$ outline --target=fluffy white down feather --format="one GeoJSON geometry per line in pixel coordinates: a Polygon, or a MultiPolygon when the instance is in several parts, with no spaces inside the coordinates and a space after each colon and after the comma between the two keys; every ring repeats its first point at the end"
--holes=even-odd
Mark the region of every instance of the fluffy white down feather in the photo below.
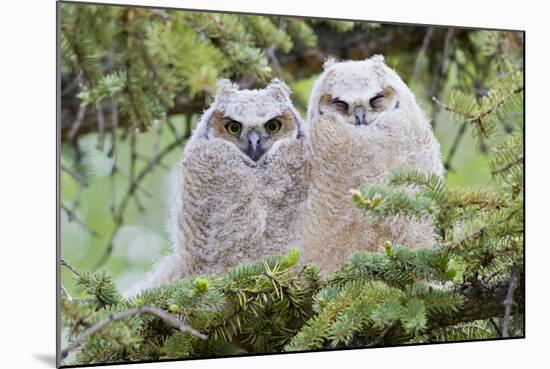
{"type": "Polygon", "coordinates": [[[429,121],[417,103],[413,94],[393,70],[385,65],[382,57],[377,56],[363,61],[329,62],[315,84],[310,100],[308,112],[308,122],[311,151],[311,169],[310,187],[306,204],[303,240],[303,261],[317,264],[325,274],[332,272],[355,250],[379,251],[386,240],[415,247],[431,247],[435,237],[432,225],[425,221],[414,221],[397,217],[380,222],[368,218],[365,213],[352,206],[349,190],[364,185],[385,183],[390,172],[396,168],[417,169],[442,175],[443,171],[439,145],[433,134],[429,121]],[[333,96],[345,96],[349,99],[359,98],[366,94],[372,94],[388,85],[394,89],[399,103],[396,107],[380,114],[373,123],[366,126],[355,126],[346,122],[336,114],[332,115],[321,114],[318,107],[322,95],[328,92],[333,96]]]}
{"type": "Polygon", "coordinates": [[[284,83],[275,80],[263,90],[238,90],[237,86],[227,81],[221,81],[213,104],[202,116],[184,151],[181,162],[181,170],[171,213],[170,227],[173,244],[172,252],[160,260],[149,275],[124,295],[133,296],[145,289],[159,286],[188,275],[219,273],[232,266],[253,261],[265,256],[285,253],[299,241],[300,235],[299,221],[301,220],[306,193],[307,147],[303,124],[289,97],[290,90],[284,83]],[[209,136],[208,125],[214,111],[221,111],[240,121],[263,119],[279,114],[286,110],[292,110],[300,133],[297,137],[286,138],[276,142],[261,160],[254,163],[234,145],[225,140],[209,136]]]}

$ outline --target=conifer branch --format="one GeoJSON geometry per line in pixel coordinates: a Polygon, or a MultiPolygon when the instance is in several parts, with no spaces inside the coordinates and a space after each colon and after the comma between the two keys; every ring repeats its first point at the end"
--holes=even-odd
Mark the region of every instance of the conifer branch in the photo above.
{"type": "Polygon", "coordinates": [[[471,241],[481,237],[485,234],[485,232],[494,227],[500,226],[502,224],[507,222],[515,216],[521,209],[514,209],[503,219],[498,222],[498,224],[489,224],[481,227],[475,231],[467,235],[461,239],[454,242],[448,243],[445,247],[446,252],[452,251],[458,247],[471,241]]]}
{"type": "Polygon", "coordinates": [[[524,156],[522,155],[515,160],[503,166],[492,171],[491,173],[493,176],[500,173],[504,172],[517,165],[524,162],[524,156]]]}
{"type": "MultiPolygon", "coordinates": [[[[506,279],[493,284],[485,284],[479,280],[472,283],[465,283],[456,290],[464,299],[463,305],[456,313],[450,314],[435,314],[430,317],[430,321],[428,325],[428,329],[447,326],[451,326],[459,323],[485,319],[502,316],[506,299],[509,291],[510,279],[506,279]]],[[[519,300],[523,299],[520,293],[516,290],[511,293],[519,300]]],[[[523,274],[520,283],[523,284],[523,274]]]]}
{"type": "Polygon", "coordinates": [[[187,333],[202,340],[206,340],[208,337],[195,329],[185,324],[175,316],[159,308],[151,306],[141,306],[122,312],[111,314],[105,319],[100,321],[87,329],[70,343],[66,348],[61,351],[61,359],[64,360],[70,352],[82,345],[88,337],[98,332],[112,322],[129,318],[138,314],[151,314],[157,316],[170,325],[184,333],[187,333]]]}
{"type": "Polygon", "coordinates": [[[61,258],[60,260],[60,264],[68,269],[76,276],[80,276],[80,274],[75,268],[65,261],[65,259],[61,258]]]}
{"type": "Polygon", "coordinates": [[[439,100],[436,96],[432,96],[432,100],[439,106],[445,110],[452,113],[463,116],[467,119],[468,122],[476,125],[482,137],[487,138],[489,137],[489,133],[484,123],[484,119],[488,116],[492,114],[498,109],[512,96],[519,93],[523,92],[523,86],[521,86],[506,94],[503,94],[501,98],[493,100],[485,109],[481,111],[476,114],[458,109],[450,105],[445,104],[439,100]]]}

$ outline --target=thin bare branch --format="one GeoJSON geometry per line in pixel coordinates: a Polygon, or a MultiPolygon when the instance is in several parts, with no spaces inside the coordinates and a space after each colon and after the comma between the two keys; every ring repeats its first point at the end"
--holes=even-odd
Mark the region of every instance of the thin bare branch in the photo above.
{"type": "Polygon", "coordinates": [[[110,314],[106,319],[100,321],[87,329],[70,344],[66,348],[61,351],[61,359],[64,360],[70,352],[82,345],[88,337],[98,332],[112,322],[126,319],[134,316],[138,314],[151,314],[158,317],[175,328],[179,329],[182,333],[187,333],[202,340],[206,340],[207,336],[185,324],[175,316],[159,308],[151,306],[140,306],[123,312],[110,314]]]}
{"type": "Polygon", "coordinates": [[[366,347],[371,347],[379,345],[382,343],[385,337],[388,333],[395,325],[396,324],[391,324],[387,326],[384,329],[377,338],[373,340],[373,341],[366,345],[366,347]]]}
{"type": "Polygon", "coordinates": [[[434,29],[434,27],[428,27],[424,36],[423,41],[416,58],[414,67],[413,78],[414,82],[419,80],[420,70],[420,66],[421,62],[425,55],[430,43],[430,41],[433,35],[434,29]]]}
{"type": "MultiPolygon", "coordinates": [[[[155,159],[157,157],[160,145],[161,136],[162,134],[163,124],[159,123],[156,130],[155,135],[155,137],[152,150],[152,156],[153,160],[152,165],[153,163],[152,169],[156,169],[157,164],[158,164],[155,159]]],[[[133,153],[134,157],[134,160],[137,159],[137,152],[135,149],[133,153]]]]}
{"type": "Polygon", "coordinates": [[[73,222],[75,222],[81,226],[94,237],[99,237],[99,233],[91,228],[83,221],[77,217],[76,212],[76,208],[71,209],[66,206],[67,205],[61,204],[61,208],[65,211],[68,217],[69,222],[75,221],[73,222]]]}
{"type": "Polygon", "coordinates": [[[63,284],[60,284],[61,293],[63,297],[69,301],[73,301],[73,299],[66,288],[65,288],[63,284]]]}
{"type": "Polygon", "coordinates": [[[509,169],[518,164],[522,163],[524,159],[524,156],[522,155],[515,160],[503,166],[492,171],[491,173],[493,176],[497,174],[501,173],[509,169]]]}
{"type": "MultiPolygon", "coordinates": [[[[112,252],[114,238],[120,226],[123,222],[123,216],[130,200],[135,194],[136,188],[135,184],[140,184],[143,179],[149,174],[152,173],[153,169],[152,162],[148,162],[150,163],[142,169],[138,174],[123,198],[121,201],[117,212],[116,212],[114,229],[111,233],[107,247],[105,251],[97,263],[96,267],[103,265],[109,257],[112,252]]],[[[170,144],[163,148],[154,159],[158,164],[169,154],[175,149],[179,147],[187,139],[187,135],[184,134],[170,144]]]]}
{"type": "Polygon", "coordinates": [[[178,139],[180,137],[176,129],[172,123],[171,123],[169,119],[166,119],[165,122],[166,126],[167,125],[175,139],[178,139]]]}
{"type": "Polygon", "coordinates": [[[68,269],[74,274],[77,276],[80,276],[80,273],[72,266],[68,263],[67,263],[65,259],[61,258],[60,260],[60,264],[68,269]]]}
{"type": "Polygon", "coordinates": [[[501,334],[500,329],[494,319],[495,318],[490,318],[489,321],[492,327],[496,333],[498,333],[499,337],[501,334]]]}
{"type": "Polygon", "coordinates": [[[441,75],[445,76],[447,75],[450,56],[450,47],[454,32],[454,28],[448,28],[445,38],[444,46],[441,65],[441,75]]]}
{"type": "Polygon", "coordinates": [[[512,310],[512,306],[514,305],[514,294],[516,287],[518,279],[518,272],[517,267],[515,264],[512,268],[512,271],[509,283],[506,299],[504,302],[505,310],[502,326],[502,330],[501,337],[509,337],[509,326],[510,318],[512,310]]]}
{"type": "Polygon", "coordinates": [[[81,186],[86,187],[88,186],[88,182],[86,180],[81,174],[62,164],[61,165],[61,170],[67,173],[77,181],[79,182],[81,186]]]}
{"type": "Polygon", "coordinates": [[[140,191],[146,196],[150,198],[152,195],[149,191],[142,187],[139,182],[138,182],[130,176],[123,173],[122,173],[118,167],[115,168],[115,173],[119,175],[123,178],[127,180],[133,186],[138,190],[140,191]]]}
{"type": "Polygon", "coordinates": [[[111,97],[109,106],[111,114],[111,138],[112,144],[107,157],[113,158],[116,154],[117,135],[118,121],[118,107],[115,98],[111,97]]]}
{"type": "Polygon", "coordinates": [[[77,89],[78,88],[82,78],[82,73],[81,71],[63,88],[61,93],[61,97],[68,96],[74,93],[77,89]]]}
{"type": "MultiPolygon", "coordinates": [[[[136,158],[145,162],[148,163],[150,162],[151,158],[148,156],[138,152],[136,152],[136,158]]],[[[163,163],[158,163],[157,161],[156,166],[158,166],[158,167],[166,170],[170,170],[170,167],[167,165],[163,163]]]]}
{"type": "Polygon", "coordinates": [[[104,147],[105,131],[105,125],[103,109],[101,102],[98,102],[96,105],[97,120],[98,128],[98,135],[97,142],[96,146],[98,150],[102,151],[104,147]]]}
{"type": "Polygon", "coordinates": [[[463,122],[460,127],[458,132],[454,139],[450,149],[446,160],[444,164],[444,166],[447,171],[451,171],[452,169],[451,164],[458,147],[465,133],[467,125],[467,122],[463,122]]]}
{"type": "Polygon", "coordinates": [[[86,111],[86,105],[80,104],[76,117],[75,121],[73,123],[69,132],[67,136],[69,140],[73,140],[77,133],[81,125],[85,115],[86,111]]]}

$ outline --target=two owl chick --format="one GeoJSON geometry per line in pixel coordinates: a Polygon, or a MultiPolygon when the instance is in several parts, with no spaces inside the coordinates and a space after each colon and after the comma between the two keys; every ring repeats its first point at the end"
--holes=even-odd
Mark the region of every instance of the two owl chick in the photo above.
{"type": "Polygon", "coordinates": [[[418,247],[430,247],[434,242],[431,224],[397,218],[379,222],[367,218],[350,204],[349,190],[363,185],[384,184],[391,169],[412,168],[439,174],[443,173],[439,147],[428,121],[411,92],[395,72],[385,65],[382,57],[376,56],[363,61],[327,62],[312,91],[308,108],[308,123],[304,124],[292,104],[289,87],[275,79],[263,90],[240,90],[228,81],[221,81],[213,104],[203,115],[183,155],[180,181],[172,214],[173,253],[162,260],[153,272],[135,291],[169,282],[186,275],[221,272],[228,267],[270,255],[285,253],[292,245],[302,248],[303,262],[314,262],[326,273],[336,269],[352,251],[363,249],[375,251],[386,239],[418,247]]]}

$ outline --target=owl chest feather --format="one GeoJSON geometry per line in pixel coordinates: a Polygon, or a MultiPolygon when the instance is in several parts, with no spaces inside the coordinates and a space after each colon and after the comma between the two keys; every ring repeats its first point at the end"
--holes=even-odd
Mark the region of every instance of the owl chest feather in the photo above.
{"type": "MultiPolygon", "coordinates": [[[[193,160],[184,161],[184,177],[188,177],[190,183],[198,183],[199,187],[191,185],[183,192],[184,199],[182,213],[191,212],[196,214],[193,224],[199,224],[205,239],[197,243],[190,240],[184,243],[186,247],[196,246],[192,252],[210,265],[231,265],[254,260],[275,252],[282,253],[291,246],[291,241],[296,238],[290,230],[298,215],[297,204],[304,195],[303,165],[297,165],[294,159],[288,159],[286,156],[293,147],[282,147],[273,157],[267,158],[261,165],[251,166],[241,158],[241,154],[221,144],[213,154],[211,143],[208,148],[209,154],[197,150],[190,151],[197,155],[193,160]]],[[[196,236],[190,233],[189,238],[196,236]]]]}

